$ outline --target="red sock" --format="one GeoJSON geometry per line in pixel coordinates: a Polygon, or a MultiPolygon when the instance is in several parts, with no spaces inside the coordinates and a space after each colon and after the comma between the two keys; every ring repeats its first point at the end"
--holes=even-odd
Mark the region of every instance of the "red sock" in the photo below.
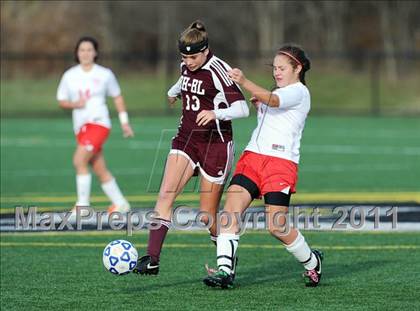
{"type": "Polygon", "coordinates": [[[170,225],[170,221],[164,220],[165,219],[156,218],[157,222],[151,224],[151,228],[149,232],[149,238],[148,245],[147,254],[151,256],[153,262],[159,262],[159,259],[162,248],[163,243],[170,225]]]}

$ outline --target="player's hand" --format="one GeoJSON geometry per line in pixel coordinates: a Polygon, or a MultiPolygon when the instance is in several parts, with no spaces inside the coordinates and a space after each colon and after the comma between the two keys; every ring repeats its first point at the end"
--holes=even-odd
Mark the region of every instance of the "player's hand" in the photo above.
{"type": "Polygon", "coordinates": [[[198,125],[199,126],[204,126],[208,124],[211,121],[216,119],[216,116],[214,112],[210,110],[203,110],[197,115],[196,122],[198,125]]]}
{"type": "Polygon", "coordinates": [[[130,137],[134,137],[134,132],[131,127],[129,123],[124,123],[126,124],[122,124],[121,127],[123,131],[123,137],[127,138],[130,137]]]}
{"type": "Polygon", "coordinates": [[[258,111],[258,109],[261,103],[255,96],[252,96],[250,99],[251,102],[258,111]]]}
{"type": "Polygon", "coordinates": [[[86,105],[86,101],[80,100],[78,101],[73,103],[73,109],[80,109],[85,107],[86,105]]]}
{"type": "Polygon", "coordinates": [[[74,105],[73,109],[80,109],[85,107],[86,106],[86,102],[90,99],[90,93],[88,89],[84,94],[80,89],[79,91],[79,99],[78,101],[73,103],[74,105]]]}
{"type": "Polygon", "coordinates": [[[175,102],[176,102],[178,98],[176,97],[172,97],[168,96],[168,103],[171,108],[173,108],[175,104],[175,102]]]}
{"type": "Polygon", "coordinates": [[[239,84],[242,85],[246,79],[245,76],[241,70],[237,68],[235,68],[233,69],[228,71],[228,75],[230,78],[230,79],[239,84]]]}

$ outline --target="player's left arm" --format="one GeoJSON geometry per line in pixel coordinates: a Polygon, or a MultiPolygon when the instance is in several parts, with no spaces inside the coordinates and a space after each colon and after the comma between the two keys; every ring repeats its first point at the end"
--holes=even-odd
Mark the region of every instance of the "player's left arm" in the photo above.
{"type": "Polygon", "coordinates": [[[114,104],[118,113],[120,123],[123,133],[123,137],[134,137],[134,132],[131,127],[129,121],[128,115],[124,99],[121,94],[121,90],[118,82],[115,76],[111,70],[107,71],[109,72],[107,83],[107,95],[113,98],[114,104]]]}
{"type": "Polygon", "coordinates": [[[134,136],[134,132],[131,127],[128,116],[124,99],[122,95],[117,95],[119,96],[113,97],[113,98],[116,109],[118,112],[119,119],[121,127],[123,131],[123,136],[126,137],[132,137],[134,136]]]}

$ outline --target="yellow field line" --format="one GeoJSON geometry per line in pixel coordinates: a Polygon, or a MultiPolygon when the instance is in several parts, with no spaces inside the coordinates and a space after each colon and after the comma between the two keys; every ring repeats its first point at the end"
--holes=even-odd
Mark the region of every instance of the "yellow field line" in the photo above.
{"type": "MultiPolygon", "coordinates": [[[[368,251],[383,250],[415,250],[420,249],[420,245],[371,245],[359,246],[337,245],[313,245],[314,248],[318,248],[324,250],[364,250],[368,251]]],[[[76,243],[54,242],[1,242],[0,247],[65,247],[88,248],[101,248],[106,245],[103,243],[76,243]]],[[[203,244],[185,244],[167,243],[164,248],[215,248],[211,243],[203,244]]],[[[280,249],[285,247],[281,245],[258,244],[241,244],[240,248],[257,249],[280,249]]],[[[147,244],[135,244],[135,248],[143,249],[147,248],[147,244]]]]}
{"type": "MultiPolygon", "coordinates": [[[[420,192],[327,192],[325,193],[298,193],[293,196],[293,203],[296,204],[308,202],[391,202],[395,202],[408,201],[420,203],[420,192]]],[[[49,203],[68,203],[73,204],[76,198],[74,195],[70,196],[35,196],[29,195],[27,196],[1,197],[1,203],[22,204],[49,203]]],[[[152,194],[136,195],[127,196],[127,200],[135,202],[154,202],[157,196],[157,192],[152,194]]],[[[189,194],[182,194],[176,199],[179,201],[199,201],[199,193],[191,193],[189,194]]],[[[91,203],[109,203],[109,199],[104,196],[91,196],[91,203]]]]}

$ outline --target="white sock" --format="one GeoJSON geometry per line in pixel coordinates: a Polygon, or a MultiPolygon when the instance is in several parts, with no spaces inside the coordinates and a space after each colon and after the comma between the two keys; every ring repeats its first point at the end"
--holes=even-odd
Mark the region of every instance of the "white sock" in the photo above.
{"type": "Polygon", "coordinates": [[[129,203],[127,201],[122,194],[114,178],[109,181],[105,183],[104,182],[101,186],[104,192],[115,206],[122,206],[129,203]]]}
{"type": "Polygon", "coordinates": [[[298,234],[297,237],[295,241],[288,245],[285,245],[287,251],[288,251],[301,263],[302,263],[305,269],[308,270],[314,269],[317,265],[317,259],[306,242],[304,238],[298,230],[298,234]]]}
{"type": "Polygon", "coordinates": [[[224,271],[229,274],[231,274],[233,269],[234,261],[239,241],[239,236],[235,234],[221,233],[217,238],[217,261],[218,269],[224,271]]]}
{"type": "Polygon", "coordinates": [[[85,174],[83,175],[76,175],[77,198],[76,206],[89,206],[90,204],[90,200],[91,180],[91,174],[85,174]]]}

